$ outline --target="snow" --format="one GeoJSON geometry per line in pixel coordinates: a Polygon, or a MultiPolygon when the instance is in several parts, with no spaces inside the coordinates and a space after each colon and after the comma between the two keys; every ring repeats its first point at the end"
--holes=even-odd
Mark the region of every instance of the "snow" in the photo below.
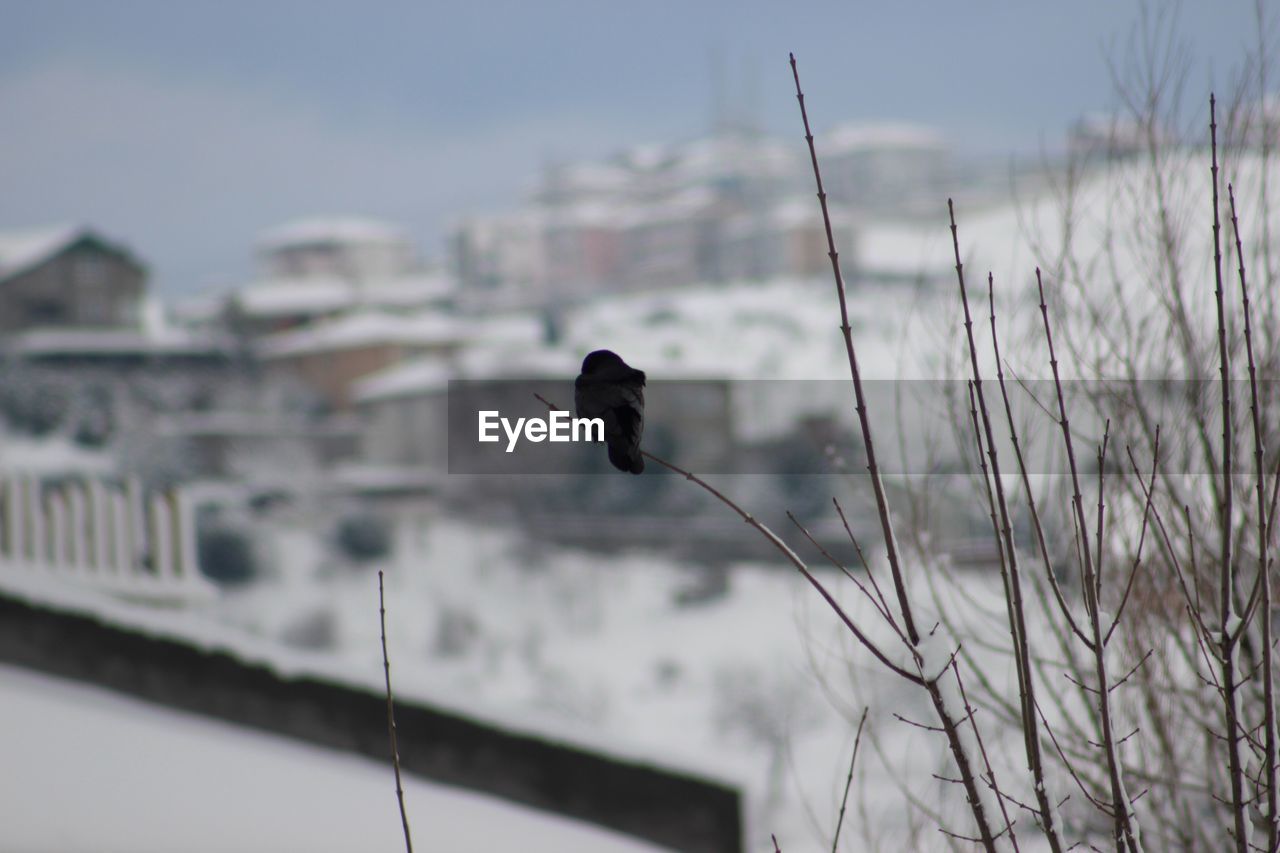
{"type": "MultiPolygon", "coordinates": [[[[307,851],[397,850],[404,846],[390,765],[277,737],[126,698],[106,691],[0,664],[0,797],[1,848],[30,853],[88,851],[212,851],[242,850],[307,851]]],[[[613,832],[477,794],[405,776],[405,802],[418,844],[428,849],[639,853],[660,849],[613,832]]]]}
{"type": "Polygon", "coordinates": [[[111,453],[102,450],[87,448],[61,436],[51,438],[37,439],[28,435],[0,432],[0,470],[55,477],[70,474],[111,476],[116,473],[117,461],[111,453]]]}
{"type": "Polygon", "coordinates": [[[820,155],[832,156],[858,150],[877,149],[920,149],[941,150],[946,146],[939,131],[930,127],[905,123],[878,122],[841,124],[814,140],[820,155]]]}
{"type": "Polygon", "coordinates": [[[0,231],[0,278],[6,278],[38,264],[52,256],[82,236],[86,229],[71,224],[38,228],[8,231],[0,231]]]}
{"type": "Polygon", "coordinates": [[[368,306],[373,307],[410,307],[441,300],[453,292],[455,285],[451,279],[441,274],[422,274],[391,277],[377,277],[357,282],[335,277],[271,278],[255,281],[236,290],[231,297],[239,311],[251,316],[265,318],[303,314],[315,316],[368,306]]]}
{"type": "Polygon", "coordinates": [[[109,356],[218,355],[224,351],[223,343],[211,336],[202,335],[175,328],[161,327],[142,330],[98,328],[49,328],[24,331],[13,336],[7,345],[13,352],[31,356],[50,355],[100,355],[109,356]]]}
{"type": "MultiPolygon", "coordinates": [[[[769,850],[768,832],[776,832],[788,852],[828,849],[824,836],[837,807],[857,717],[864,702],[874,706],[851,802],[866,801],[867,824],[847,826],[850,840],[864,830],[889,849],[947,844],[939,837],[904,845],[911,810],[895,779],[911,780],[913,795],[946,806],[950,826],[965,832],[967,818],[952,785],[929,783],[931,773],[952,775],[942,738],[889,719],[889,709],[929,725],[937,721],[923,692],[883,673],[800,578],[771,566],[738,563],[728,568],[723,593],[697,605],[681,603],[681,595],[705,577],[706,568],[639,551],[605,556],[524,541],[517,534],[407,509],[398,522],[398,554],[386,563],[392,652],[401,695],[460,709],[494,723],[732,781],[746,792],[750,850],[769,850]],[[777,729],[787,738],[786,766],[780,791],[771,763],[777,729]]],[[[601,297],[565,311],[561,345],[539,345],[534,315],[513,315],[450,365],[426,359],[393,368],[362,383],[365,400],[439,387],[448,377],[512,375],[511,366],[571,377],[584,353],[606,345],[655,376],[717,375],[732,379],[830,379],[843,412],[849,409],[848,369],[831,280],[688,286],[678,291],[601,297]]],[[[377,625],[370,573],[342,564],[321,536],[301,527],[281,544],[278,574],[198,611],[162,614],[101,602],[84,593],[28,588],[26,595],[84,609],[142,630],[187,637],[290,672],[307,672],[378,691],[377,625]],[[289,647],[292,626],[317,614],[333,626],[332,640],[321,650],[289,647]]],[[[945,222],[867,224],[861,236],[863,270],[926,281],[919,287],[850,281],[850,321],[864,378],[943,378],[966,375],[967,363],[946,360],[959,328],[950,233],[945,222]]],[[[1009,304],[1035,323],[1034,269],[1063,227],[1057,199],[1047,195],[1023,205],[972,206],[957,198],[961,248],[969,277],[980,353],[985,351],[985,271],[995,271],[999,311],[1009,304]]],[[[1080,284],[1117,292],[1141,309],[1152,267],[1143,240],[1112,242],[1118,226],[1143,217],[1141,163],[1086,176],[1073,223],[1079,254],[1089,256],[1110,243],[1117,252],[1115,269],[1097,269],[1080,284]]],[[[938,571],[905,558],[913,599],[933,597],[917,614],[917,624],[950,623],[927,644],[925,666],[935,673],[960,640],[1002,636],[1004,613],[999,578],[938,571]]],[[[1173,160],[1173,218],[1186,227],[1190,276],[1207,264],[1207,171],[1202,151],[1173,160]]],[[[887,649],[895,642],[863,598],[837,578],[832,589],[853,619],[887,649]]],[[[1021,744],[979,717],[988,749],[1006,778],[1018,779],[1021,744]]],[[[970,641],[965,651],[978,657],[1006,696],[1015,696],[1009,659],[970,641]]],[[[1245,157],[1230,172],[1238,187],[1257,187],[1257,164],[1245,157]]],[[[1071,787],[1050,778],[1049,800],[1057,804],[1071,787]]],[[[716,486],[737,497],[749,486],[727,478],[716,486]]],[[[1030,350],[1040,368],[1018,372],[1029,378],[1046,372],[1041,350],[1030,350]]],[[[1011,339],[1005,353],[1014,365],[1027,360],[1011,339]]],[[[1241,198],[1241,215],[1253,222],[1253,201],[1241,198]]],[[[961,717],[958,695],[946,697],[961,717]]]]}
{"type": "MultiPolygon", "coordinates": [[[[883,223],[869,222],[859,233],[858,267],[867,275],[883,276],[935,278],[954,271],[954,254],[948,226],[940,222],[930,224],[912,223],[883,223]]],[[[966,238],[972,223],[967,218],[965,224],[966,238]]]]}
{"type": "Polygon", "coordinates": [[[404,243],[408,239],[406,233],[399,227],[389,223],[376,220],[356,217],[314,217],[283,224],[264,233],[259,239],[257,244],[259,249],[269,251],[301,245],[332,243],[404,243]]]}
{"type": "MultiPolygon", "coordinates": [[[[835,291],[829,277],[812,281],[796,280],[688,287],[678,292],[631,295],[601,299],[568,316],[565,345],[584,353],[605,344],[655,375],[665,369],[671,377],[685,369],[743,379],[849,379],[849,369],[839,325],[835,291]]],[[[909,287],[851,287],[850,319],[864,378],[907,378],[937,375],[926,359],[935,354],[911,344],[921,319],[915,306],[932,298],[909,287]]]]}
{"type": "Polygon", "coordinates": [[[342,279],[317,277],[305,279],[270,279],[256,282],[237,291],[233,297],[237,308],[248,315],[264,317],[302,313],[319,314],[347,307],[352,300],[351,285],[342,279]]]}
{"type": "MultiPolygon", "coordinates": [[[[275,545],[288,553],[278,569],[294,580],[306,575],[309,582],[286,593],[290,601],[269,601],[282,588],[270,583],[248,593],[225,595],[202,613],[196,609],[185,611],[141,607],[84,585],[66,583],[66,579],[35,572],[0,572],[0,587],[8,596],[70,612],[90,615],[100,621],[154,637],[175,639],[206,651],[227,653],[245,662],[268,667],[284,678],[310,676],[382,695],[383,688],[381,662],[364,654],[378,649],[377,609],[367,612],[368,588],[355,597],[350,581],[333,584],[323,563],[325,545],[306,532],[292,536],[282,535],[275,545]],[[357,646],[339,655],[320,654],[283,645],[274,632],[317,601],[317,594],[349,607],[364,598],[358,609],[342,614],[354,618],[359,628],[357,646]]],[[[391,655],[397,666],[396,696],[412,698],[507,731],[586,747],[606,756],[637,763],[658,762],[674,770],[729,785],[734,778],[704,756],[681,754],[620,733],[612,738],[542,708],[513,710],[500,691],[490,696],[473,685],[442,682],[391,655]]],[[[407,648],[403,656],[410,662],[417,656],[407,648]]],[[[388,579],[388,595],[397,582],[393,576],[388,579]]],[[[376,579],[372,599],[376,603],[376,579]]]]}
{"type": "Polygon", "coordinates": [[[360,404],[422,394],[447,387],[449,381],[456,377],[456,370],[444,359],[436,357],[422,357],[397,364],[362,378],[353,385],[352,399],[360,404]]]}
{"type": "Polygon", "coordinates": [[[552,168],[548,176],[548,185],[560,192],[570,192],[576,195],[611,194],[622,192],[628,188],[633,177],[629,169],[614,164],[585,161],[552,168]]]}
{"type": "Polygon", "coordinates": [[[724,134],[694,140],[676,148],[673,160],[673,171],[686,181],[701,181],[725,175],[748,174],[755,178],[794,175],[803,162],[799,148],[781,140],[724,134]]]}
{"type": "Polygon", "coordinates": [[[472,345],[451,357],[425,356],[396,364],[358,380],[353,387],[353,400],[366,403],[393,398],[435,393],[445,390],[451,380],[491,380],[517,377],[522,379],[541,378],[573,380],[580,368],[580,358],[567,349],[533,345],[490,344],[472,345]]]}
{"type": "MultiPolygon", "coordinates": [[[[385,564],[390,649],[399,697],[462,712],[501,728],[588,747],[604,754],[673,769],[743,789],[750,851],[771,850],[767,835],[775,831],[793,853],[827,850],[858,714],[865,703],[873,707],[867,748],[846,820],[851,845],[864,831],[900,839],[910,813],[888,772],[910,780],[945,771],[948,753],[942,738],[889,718],[889,709],[924,723],[934,722],[927,695],[889,674],[848,638],[847,630],[798,574],[744,562],[730,567],[724,594],[693,605],[680,600],[702,577],[699,567],[642,552],[600,555],[529,543],[512,533],[411,510],[398,518],[396,556],[385,564]],[[866,802],[869,825],[855,818],[855,802],[866,802]]],[[[371,572],[341,565],[323,538],[300,526],[283,531],[274,543],[276,575],[207,605],[174,612],[148,610],[34,577],[0,577],[9,594],[47,602],[150,634],[170,636],[271,667],[285,676],[304,674],[381,692],[376,579],[371,572]],[[318,619],[332,626],[331,639],[321,648],[300,648],[290,638],[301,621],[318,619]]],[[[943,610],[960,620],[1003,619],[998,577],[965,576],[963,592],[930,607],[916,572],[910,579],[921,625],[933,625],[943,610]]],[[[823,575],[844,608],[883,647],[893,651],[895,640],[862,596],[839,577],[823,575]]],[[[380,815],[395,829],[394,811],[380,815]]],[[[733,493],[741,483],[723,483],[733,493]]]]}
{"type": "Polygon", "coordinates": [[[433,312],[424,312],[410,315],[371,310],[351,313],[327,320],[320,320],[298,329],[281,332],[264,338],[258,345],[258,352],[263,358],[271,359],[379,345],[430,346],[450,346],[461,342],[466,336],[467,323],[460,318],[433,312]]]}

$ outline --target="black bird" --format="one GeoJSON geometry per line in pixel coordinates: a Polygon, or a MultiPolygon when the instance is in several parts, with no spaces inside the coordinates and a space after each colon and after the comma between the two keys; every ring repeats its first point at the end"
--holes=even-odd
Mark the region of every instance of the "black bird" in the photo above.
{"type": "Polygon", "coordinates": [[[587,355],[583,362],[581,374],[575,380],[575,407],[578,418],[602,418],[604,425],[604,435],[610,462],[620,470],[638,475],[645,469],[639,446],[643,429],[645,372],[629,367],[614,351],[598,350],[587,355]]]}

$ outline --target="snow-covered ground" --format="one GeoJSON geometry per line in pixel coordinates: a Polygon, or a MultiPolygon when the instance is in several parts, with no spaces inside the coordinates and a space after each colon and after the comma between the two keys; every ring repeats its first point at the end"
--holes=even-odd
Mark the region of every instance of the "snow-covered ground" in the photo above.
{"type": "MultiPolygon", "coordinates": [[[[403,840],[390,766],[137,701],[116,694],[7,666],[0,668],[0,851],[7,853],[140,853],[262,851],[313,853],[403,849],[403,840]]],[[[405,800],[417,846],[424,849],[458,851],[545,851],[549,853],[642,853],[660,848],[592,826],[410,777],[405,782],[405,800]]]]}

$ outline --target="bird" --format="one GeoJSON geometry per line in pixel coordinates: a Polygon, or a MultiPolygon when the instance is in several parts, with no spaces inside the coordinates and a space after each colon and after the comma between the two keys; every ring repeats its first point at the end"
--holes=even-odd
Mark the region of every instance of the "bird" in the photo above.
{"type": "Polygon", "coordinates": [[[624,472],[639,474],[644,470],[644,461],[639,447],[644,425],[644,399],[645,373],[628,365],[615,353],[609,350],[595,350],[584,358],[580,375],[575,379],[575,407],[578,418],[601,418],[604,425],[604,439],[608,448],[608,457],[613,466],[624,472]]]}

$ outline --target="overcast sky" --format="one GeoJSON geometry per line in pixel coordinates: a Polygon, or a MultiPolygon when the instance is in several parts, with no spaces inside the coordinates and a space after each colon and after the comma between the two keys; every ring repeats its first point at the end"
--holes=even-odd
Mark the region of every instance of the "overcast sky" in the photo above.
{"type": "MultiPolygon", "coordinates": [[[[518,0],[507,2],[257,2],[0,0],[0,228],[68,222],[89,223],[131,245],[152,266],[154,281],[168,294],[234,281],[250,273],[253,235],[293,216],[340,213],[385,217],[406,225],[428,255],[439,254],[448,223],[462,215],[514,205],[541,164],[551,159],[603,156],[633,143],[674,141],[704,134],[711,122],[715,68],[722,69],[732,95],[751,104],[767,131],[801,138],[786,53],[797,53],[816,131],[847,119],[899,119],[935,124],[962,149],[1004,153],[1057,145],[1073,117],[1116,105],[1106,58],[1123,55],[1140,8],[1136,0],[873,2],[518,0]]],[[[1202,1],[1182,6],[1178,28],[1195,61],[1188,83],[1193,94],[1229,84],[1242,52],[1257,40],[1252,0],[1202,1]]]]}

